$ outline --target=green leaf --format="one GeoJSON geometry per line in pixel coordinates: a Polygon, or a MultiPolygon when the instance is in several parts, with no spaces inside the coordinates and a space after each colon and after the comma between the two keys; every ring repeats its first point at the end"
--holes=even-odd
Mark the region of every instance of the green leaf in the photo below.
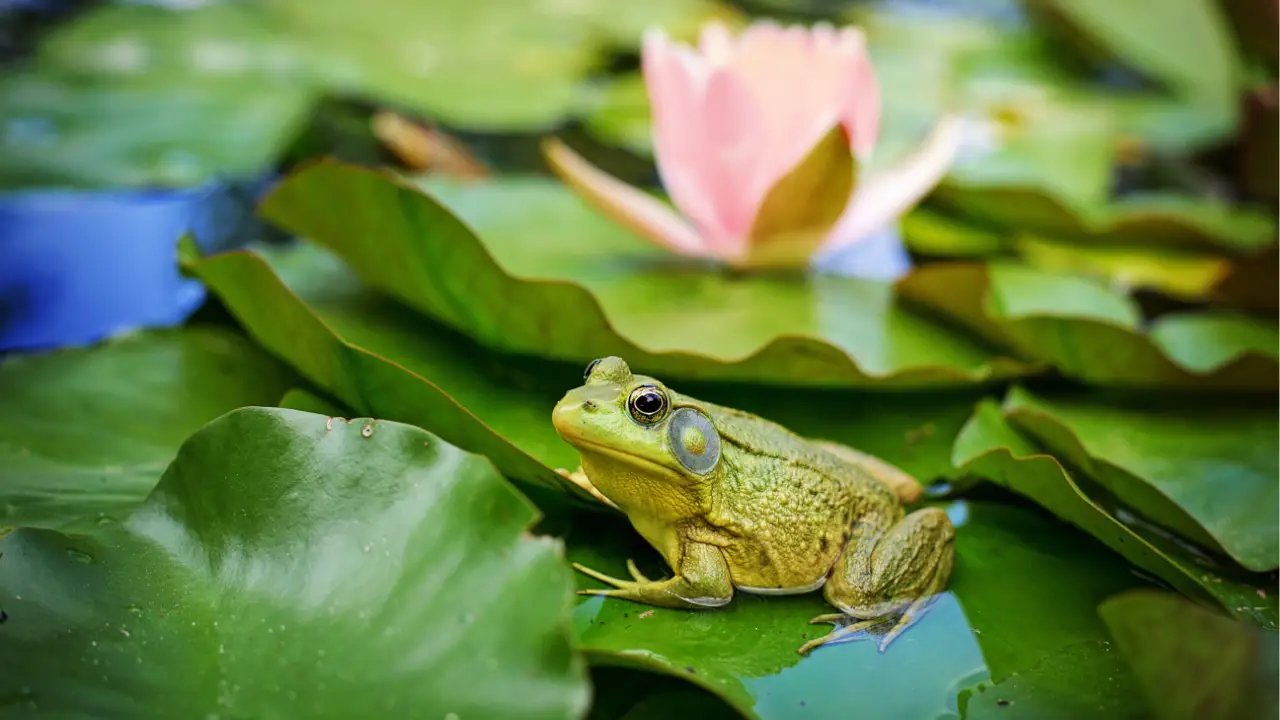
{"type": "Polygon", "coordinates": [[[1098,610],[1114,637],[1119,651],[1128,661],[1142,693],[1159,720],[1210,718],[1268,718],[1277,715],[1277,633],[1264,631],[1211,612],[1173,594],[1147,590],[1127,592],[1106,600],[1098,610]]]}
{"type": "MultiPolygon", "coordinates": [[[[363,413],[418,425],[487,456],[509,477],[538,486],[553,486],[577,494],[576,486],[566,487],[549,468],[577,466],[577,454],[554,433],[550,411],[567,390],[581,383],[582,366],[507,356],[488,351],[360,285],[333,254],[305,243],[293,251],[271,253],[271,266],[255,254],[229,253],[187,262],[257,340],[326,392],[363,413]]],[[[978,396],[973,390],[910,395],[843,393],[841,402],[831,405],[832,392],[769,387],[683,382],[676,386],[694,397],[762,414],[806,436],[846,443],[883,459],[924,481],[951,476],[950,447],[978,396]],[[830,409],[819,413],[812,411],[820,402],[830,409]]]]}
{"type": "Polygon", "coordinates": [[[1247,206],[1231,205],[1218,200],[1162,193],[1138,194],[1115,201],[1076,203],[1019,189],[985,188],[981,194],[967,194],[962,198],[950,195],[944,187],[938,194],[941,201],[977,218],[1006,226],[1018,233],[1030,233],[1101,249],[1117,248],[1210,252],[1248,258],[1275,244],[1275,218],[1247,206]]]}
{"type": "Polygon", "coordinates": [[[1273,324],[1237,315],[1213,312],[1188,313],[1164,316],[1144,330],[1136,302],[1088,278],[1049,272],[1007,262],[937,263],[919,268],[898,283],[900,295],[941,313],[996,343],[1011,348],[1025,360],[1053,364],[1068,376],[1095,385],[1126,387],[1152,387],[1173,386],[1245,390],[1277,388],[1279,334],[1273,324]]]}
{"type": "Polygon", "coordinates": [[[608,76],[583,87],[576,110],[586,130],[596,138],[610,144],[618,146],[643,156],[650,156],[652,152],[651,117],[646,88],[643,77],[638,71],[608,76]]]}
{"type": "Polygon", "coordinates": [[[1060,393],[1041,397],[1016,387],[1005,400],[1005,418],[1052,452],[1083,471],[1134,511],[1188,539],[1229,555],[1251,571],[1275,570],[1280,562],[1280,534],[1274,510],[1280,502],[1280,447],[1276,399],[1219,399],[1212,403],[1188,398],[1088,396],[1060,393]]]}
{"type": "MultiPolygon", "coordinates": [[[[958,527],[956,567],[950,587],[919,622],[881,655],[874,643],[863,641],[828,646],[803,659],[795,649],[821,627],[806,624],[813,615],[831,611],[819,594],[766,598],[739,593],[728,606],[704,612],[661,609],[596,596],[582,600],[574,615],[574,627],[591,662],[657,670],[681,676],[722,696],[748,718],[843,717],[853,708],[870,717],[957,717],[964,696],[981,686],[988,693],[1001,692],[1012,682],[1023,688],[1023,712],[1033,718],[1051,710],[1060,696],[1075,693],[1087,717],[1130,717],[1136,708],[1126,670],[1105,647],[1106,631],[1094,612],[1097,602],[1122,588],[1141,586],[1125,564],[1086,537],[1032,509],[995,503],[958,501],[947,507],[958,527]],[[1073,660],[1071,672],[1059,677],[1029,673],[1065,651],[1073,660]],[[1079,693],[1079,685],[1094,686],[1090,693],[1079,693]]],[[[624,520],[580,520],[567,540],[570,559],[605,572],[624,572],[628,556],[654,577],[669,572],[648,544],[622,527],[624,520]]],[[[579,587],[598,587],[594,581],[579,576],[579,587]]]]}
{"type": "Polygon", "coordinates": [[[0,367],[0,496],[0,525],[65,529],[89,527],[128,512],[150,492],[186,437],[209,421],[239,406],[274,404],[296,380],[290,370],[234,332],[195,325],[183,330],[157,331],[125,336],[91,348],[63,350],[35,356],[10,356],[0,367]]]}
{"type": "Polygon", "coordinates": [[[292,410],[247,407],[224,415],[190,437],[149,499],[121,523],[74,536],[45,530],[19,529],[0,540],[0,592],[9,618],[0,630],[0,656],[24,659],[0,674],[0,698],[23,715],[118,717],[283,716],[347,717],[377,712],[469,717],[570,718],[583,714],[589,696],[582,664],[571,648],[564,623],[570,585],[557,540],[529,537],[523,531],[536,517],[534,508],[505,484],[486,460],[462,452],[417,428],[363,418],[345,422],[292,410]]]}
{"type": "Polygon", "coordinates": [[[494,180],[478,184],[429,183],[436,200],[388,174],[322,161],[293,174],[264,201],[263,211],[271,220],[337,251],[364,281],[493,348],[584,364],[597,356],[618,355],[665,376],[791,384],[921,386],[968,384],[1012,375],[1025,369],[964,335],[898,306],[889,283],[800,274],[733,276],[696,263],[688,264],[648,245],[598,214],[558,182],[536,178],[494,180]]]}
{"type": "Polygon", "coordinates": [[[451,124],[492,131],[531,129],[553,124],[573,106],[578,83],[590,67],[595,52],[586,23],[567,22],[562,13],[530,0],[503,3],[501,11],[489,3],[448,4],[399,0],[369,6],[340,3],[314,3],[307,0],[269,0],[260,4],[270,19],[299,40],[318,75],[333,89],[413,108],[451,124]]]}
{"type": "Polygon", "coordinates": [[[299,130],[319,92],[290,41],[263,27],[256,14],[237,3],[215,3],[178,13],[151,6],[121,5],[97,7],[54,31],[42,45],[37,65],[5,76],[0,83],[0,123],[10,128],[0,143],[0,183],[7,185],[141,186],[197,184],[220,174],[258,174],[274,163],[293,134],[299,130]]]}
{"type": "Polygon", "coordinates": [[[298,388],[291,388],[280,400],[278,407],[297,410],[330,416],[342,416],[346,409],[326,399],[308,391],[298,388]]]}
{"type": "Polygon", "coordinates": [[[1101,490],[1091,489],[1088,495],[1057,459],[1044,453],[1010,424],[994,401],[983,401],[956,440],[952,459],[957,468],[1019,493],[1090,534],[1135,565],[1165,581],[1183,593],[1221,605],[1234,616],[1271,629],[1278,627],[1277,595],[1264,589],[1274,587],[1274,577],[1248,573],[1234,566],[1216,562],[1193,547],[1140,520],[1105,496],[1101,490]]]}
{"type": "Polygon", "coordinates": [[[1214,0],[1135,0],[1119,3],[1102,0],[1051,0],[1043,5],[1131,66],[1160,81],[1176,93],[1194,101],[1219,104],[1227,124],[1234,120],[1232,102],[1241,77],[1239,62],[1229,26],[1214,0]]]}
{"type": "Polygon", "coordinates": [[[1231,262],[1221,255],[1192,251],[1134,248],[1130,246],[1096,247],[1073,242],[1059,242],[1031,236],[1019,237],[1016,243],[1021,258],[1029,265],[1047,271],[1092,276],[1119,290],[1151,289],[1177,299],[1188,301],[1209,300],[1231,269],[1231,262]]]}
{"type": "MultiPolygon", "coordinates": [[[[514,393],[499,397],[483,374],[473,373],[466,347],[448,335],[417,335],[405,312],[382,298],[367,292],[330,255],[313,253],[289,254],[296,284],[287,287],[260,256],[243,252],[222,253],[201,260],[194,242],[188,236],[181,245],[183,267],[203,280],[263,347],[292,365],[303,377],[360,413],[428,427],[448,443],[489,458],[503,474],[535,486],[560,489],[596,503],[513,442],[496,432],[449,394],[462,388],[480,409],[513,407],[515,436],[526,446],[545,447],[549,437],[538,425],[549,426],[551,403],[537,414],[514,393]],[[397,351],[401,364],[362,347],[364,338],[385,338],[384,345],[397,351]],[[295,292],[313,296],[316,307],[305,305],[295,292]]],[[[561,466],[573,462],[566,445],[560,454],[561,466]]]]}

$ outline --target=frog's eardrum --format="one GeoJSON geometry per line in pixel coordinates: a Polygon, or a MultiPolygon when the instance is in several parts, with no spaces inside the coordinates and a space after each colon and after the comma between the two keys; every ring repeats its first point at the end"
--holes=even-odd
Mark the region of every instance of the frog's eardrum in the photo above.
{"type": "Polygon", "coordinates": [[[668,424],[668,439],[670,448],[683,467],[691,472],[704,476],[714,470],[720,458],[721,452],[720,436],[708,417],[700,410],[689,407],[677,409],[672,415],[668,424]],[[700,433],[705,442],[691,443],[685,441],[691,436],[696,438],[700,433]]]}

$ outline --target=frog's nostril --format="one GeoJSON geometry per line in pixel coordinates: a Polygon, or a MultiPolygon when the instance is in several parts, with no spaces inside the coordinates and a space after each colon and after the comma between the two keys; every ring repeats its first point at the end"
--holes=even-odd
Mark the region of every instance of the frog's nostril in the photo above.
{"type": "Polygon", "coordinates": [[[598,406],[593,401],[589,400],[585,400],[582,404],[582,409],[585,411],[592,411],[596,410],[598,406]]]}

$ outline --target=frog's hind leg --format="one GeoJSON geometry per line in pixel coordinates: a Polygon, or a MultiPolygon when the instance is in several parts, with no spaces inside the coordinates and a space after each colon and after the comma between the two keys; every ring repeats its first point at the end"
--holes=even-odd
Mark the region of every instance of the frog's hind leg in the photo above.
{"type": "MultiPolygon", "coordinates": [[[[814,648],[886,622],[895,615],[899,616],[891,630],[879,642],[881,652],[925,613],[934,597],[946,587],[954,562],[954,528],[944,511],[938,508],[924,508],[908,515],[877,536],[874,532],[856,537],[838,563],[823,590],[827,601],[858,621],[835,629],[825,637],[811,641],[800,648],[801,655],[814,648]]],[[[838,619],[831,614],[814,618],[813,622],[834,622],[838,619]]]]}

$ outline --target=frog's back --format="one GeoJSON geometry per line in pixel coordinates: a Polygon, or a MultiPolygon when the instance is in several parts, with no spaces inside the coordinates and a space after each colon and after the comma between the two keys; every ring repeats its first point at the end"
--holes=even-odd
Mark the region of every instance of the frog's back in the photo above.
{"type": "Polygon", "coordinates": [[[746,412],[692,400],[710,416],[720,434],[725,471],[721,485],[713,492],[712,510],[706,521],[726,531],[735,540],[725,551],[737,587],[779,593],[804,591],[818,587],[848,539],[854,520],[874,508],[897,505],[894,494],[862,470],[824,450],[782,426],[746,412]]]}
{"type": "Polygon", "coordinates": [[[756,415],[735,409],[683,398],[683,400],[696,404],[708,414],[729,448],[747,456],[773,459],[819,485],[830,484],[841,486],[850,492],[892,496],[877,480],[860,467],[829,452],[813,442],[772,421],[756,415]]]}

